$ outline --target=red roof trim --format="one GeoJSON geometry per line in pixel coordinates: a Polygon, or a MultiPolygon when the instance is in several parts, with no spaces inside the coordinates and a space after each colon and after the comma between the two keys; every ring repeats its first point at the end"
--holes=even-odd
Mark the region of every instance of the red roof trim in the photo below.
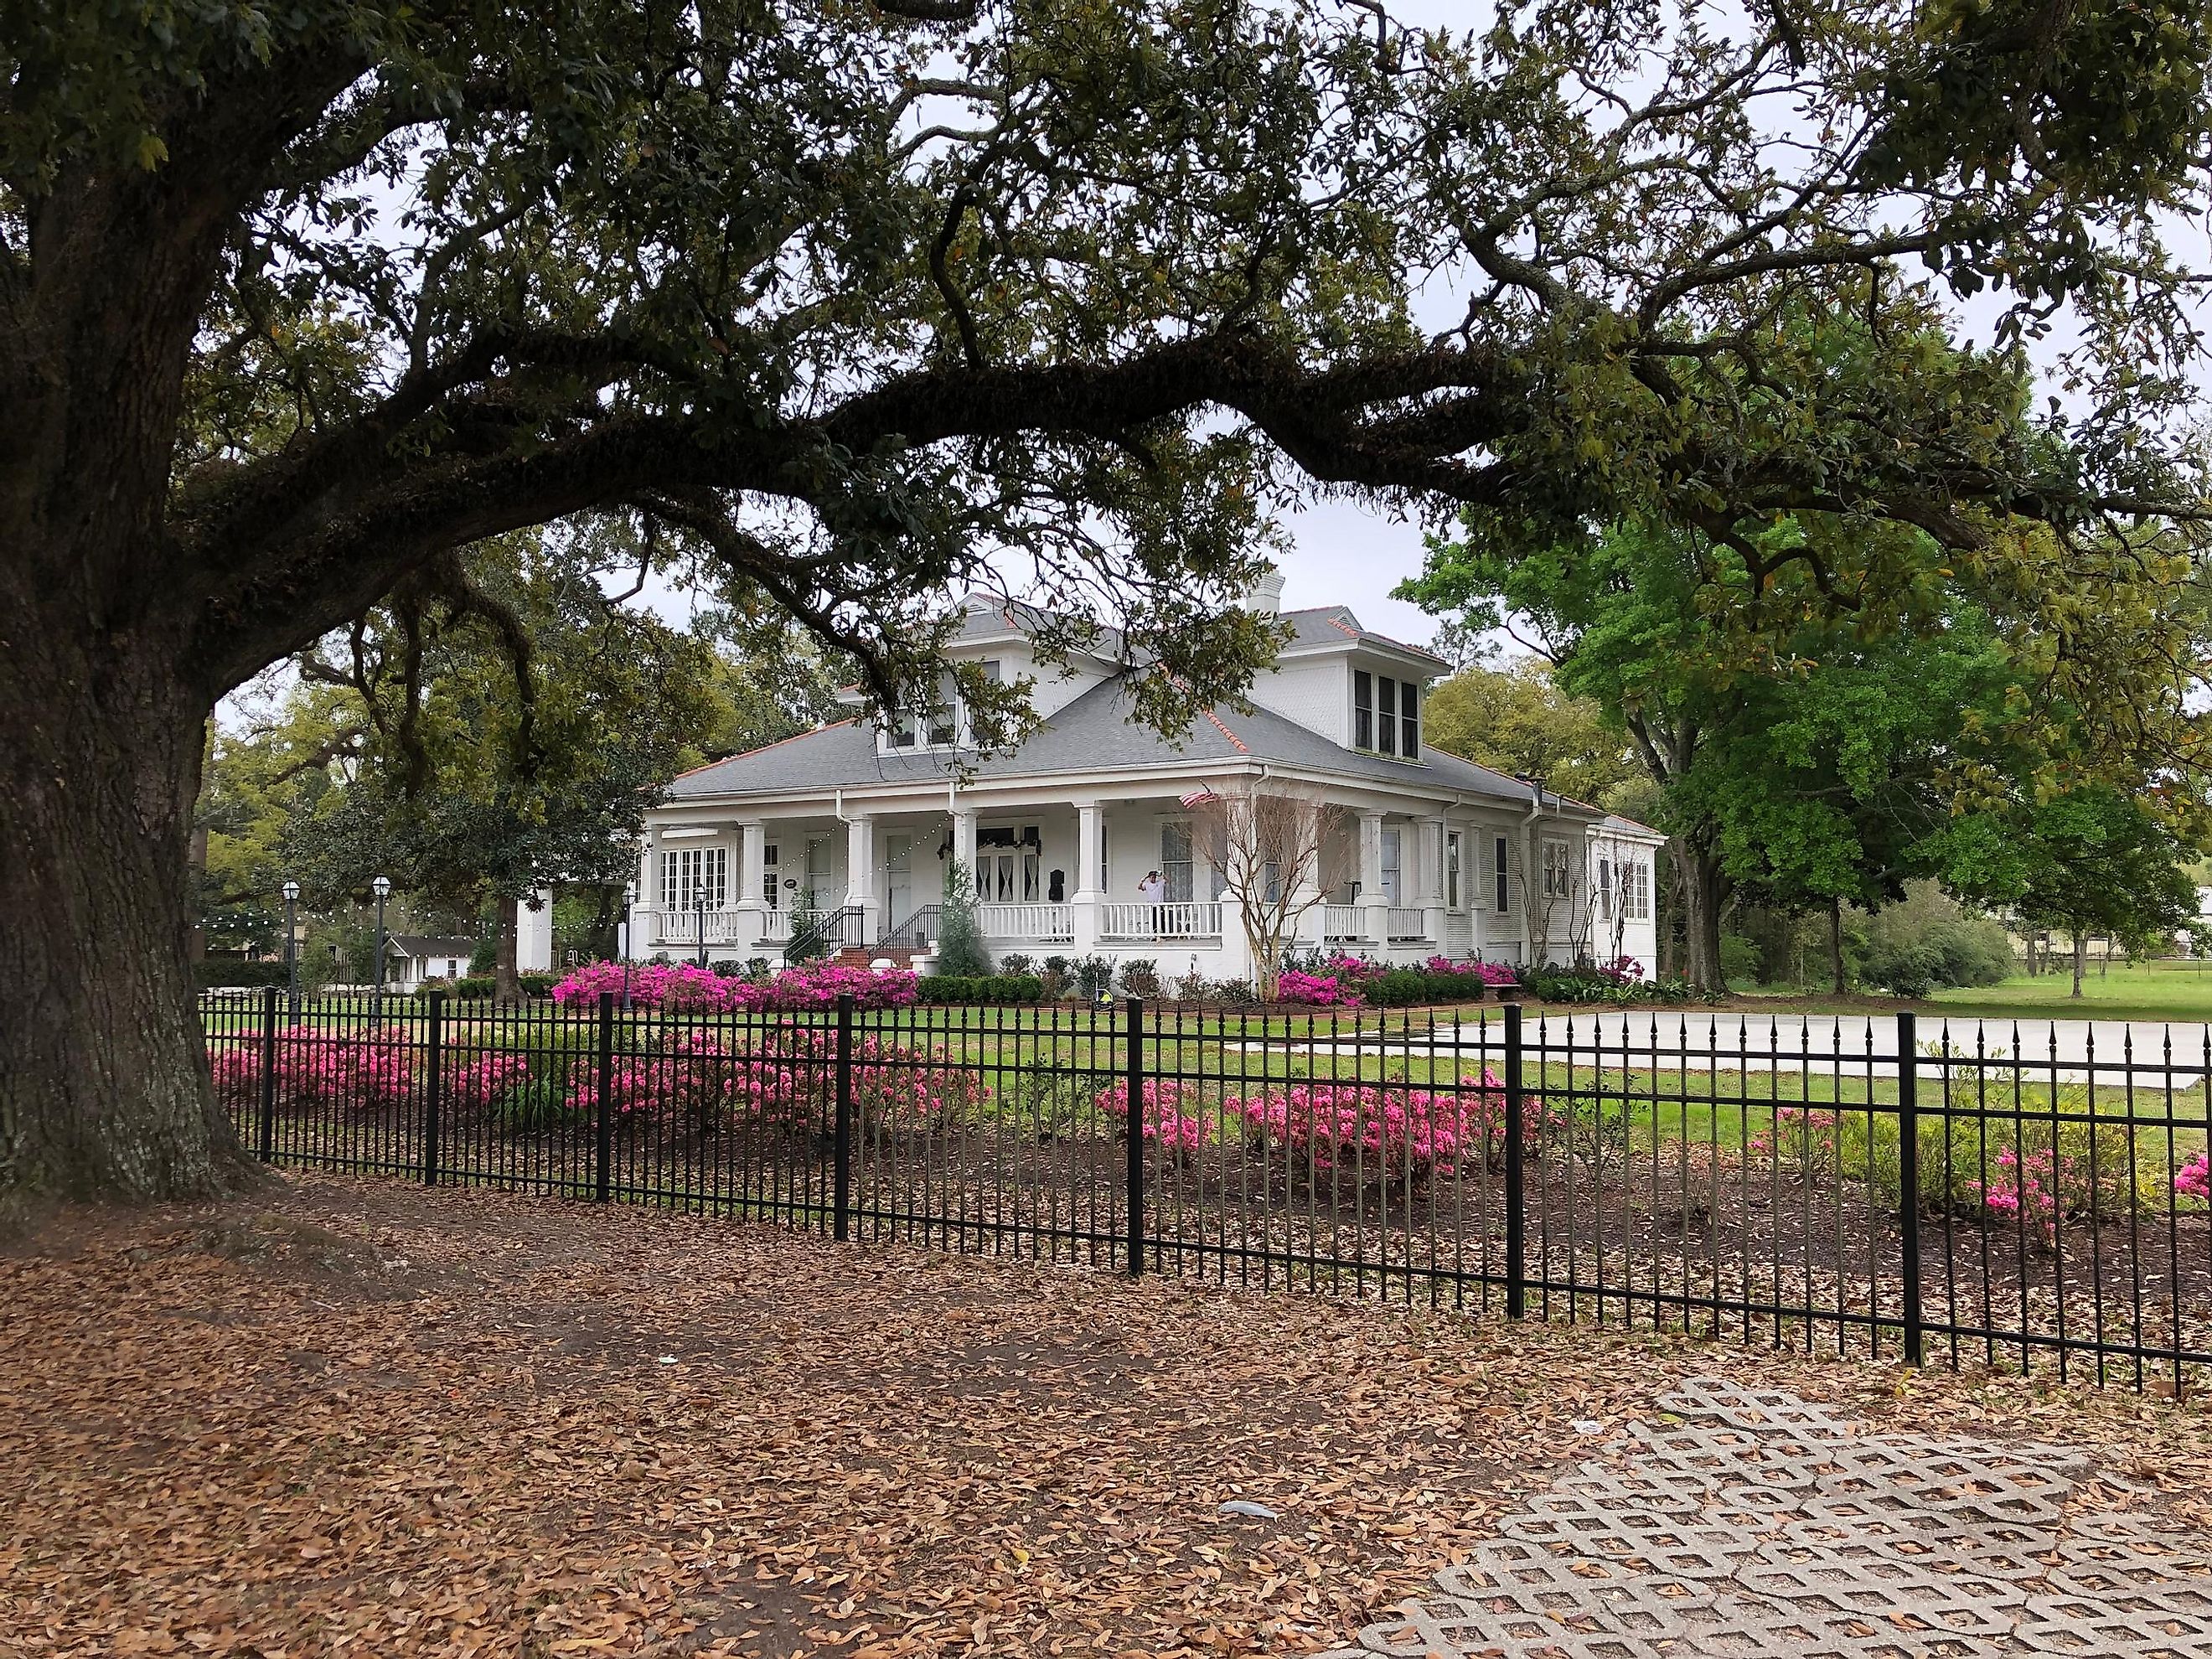
{"type": "Polygon", "coordinates": [[[1249,754],[1249,747],[1212,709],[1205,711],[1206,716],[1219,731],[1224,737],[1242,754],[1249,754]]]}

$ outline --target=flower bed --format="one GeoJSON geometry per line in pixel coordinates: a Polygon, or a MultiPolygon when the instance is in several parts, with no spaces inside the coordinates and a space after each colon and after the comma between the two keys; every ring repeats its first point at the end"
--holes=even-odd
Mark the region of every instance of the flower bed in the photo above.
{"type": "Polygon", "coordinates": [[[872,1009],[912,1006],[916,1000],[916,975],[906,969],[878,969],[817,960],[795,965],[769,979],[732,978],[690,963],[629,963],[599,960],[577,968],[554,987],[550,995],[561,1006],[594,1005],[602,994],[628,995],[632,1005],[687,1012],[805,1012],[834,1009],[841,995],[852,994],[858,1007],[872,1009]]]}
{"type": "Polygon", "coordinates": [[[1418,967],[1394,967],[1339,951],[1286,968],[1278,978],[1277,1000],[1288,1005],[1326,1007],[1401,1006],[1480,1001],[1491,988],[1516,984],[1516,970],[1509,964],[1476,961],[1457,962],[1438,954],[1418,967]]]}

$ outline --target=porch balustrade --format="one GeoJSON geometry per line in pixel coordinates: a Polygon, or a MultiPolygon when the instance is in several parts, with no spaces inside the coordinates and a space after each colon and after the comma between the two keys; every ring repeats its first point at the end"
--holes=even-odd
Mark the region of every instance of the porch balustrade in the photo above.
{"type": "Polygon", "coordinates": [[[1422,940],[1428,938],[1428,913],[1425,908],[1393,906],[1389,908],[1386,925],[1389,939],[1394,942],[1422,940]]]}
{"type": "Polygon", "coordinates": [[[1324,937],[1328,941],[1356,940],[1366,938],[1367,907],[1357,905],[1329,904],[1323,907],[1324,937]]]}
{"type": "Polygon", "coordinates": [[[987,902],[977,905],[978,926],[986,939],[1043,943],[1066,943],[1074,938],[1072,907],[1066,903],[1035,902],[987,902]]]}
{"type": "Polygon", "coordinates": [[[1218,901],[1147,903],[1109,902],[1100,905],[1100,939],[1109,940],[1218,939],[1222,935],[1223,906],[1218,901]]]}

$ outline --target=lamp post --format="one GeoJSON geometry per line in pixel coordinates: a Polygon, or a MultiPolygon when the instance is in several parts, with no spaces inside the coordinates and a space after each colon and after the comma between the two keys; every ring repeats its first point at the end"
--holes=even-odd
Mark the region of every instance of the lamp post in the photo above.
{"type": "Polygon", "coordinates": [[[285,954],[288,985],[288,1024],[296,1024],[299,1017],[299,969],[295,913],[301,890],[296,881],[287,880],[281,889],[285,906],[285,954]]]}
{"type": "Polygon", "coordinates": [[[622,1008],[626,1016],[630,1011],[631,911],[637,894],[635,880],[625,884],[622,912],[618,927],[618,953],[622,959],[623,970],[622,1008]]]}
{"type": "Polygon", "coordinates": [[[694,902],[696,947],[696,965],[703,970],[708,965],[704,921],[706,911],[704,882],[701,881],[694,884],[694,902]]]}
{"type": "Polygon", "coordinates": [[[380,875],[371,883],[376,909],[375,981],[373,994],[372,1024],[380,1024],[382,998],[386,982],[387,939],[386,926],[385,906],[393,886],[388,878],[380,875]]]}

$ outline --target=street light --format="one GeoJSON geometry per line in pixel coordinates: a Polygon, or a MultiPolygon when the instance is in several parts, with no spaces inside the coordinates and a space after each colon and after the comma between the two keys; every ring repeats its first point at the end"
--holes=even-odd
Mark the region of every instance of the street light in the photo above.
{"type": "Polygon", "coordinates": [[[701,880],[694,883],[694,905],[696,932],[695,936],[697,942],[696,964],[702,970],[708,967],[708,956],[704,920],[706,912],[704,881],[701,880]]]}
{"type": "Polygon", "coordinates": [[[296,1024],[299,1017],[299,969],[295,909],[301,890],[296,881],[287,880],[282,886],[282,893],[285,905],[285,955],[288,984],[288,1024],[296,1024]]]}
{"type": "Polygon", "coordinates": [[[385,905],[393,886],[389,878],[380,874],[371,884],[376,908],[375,983],[373,995],[372,1024],[380,1024],[381,1005],[386,975],[387,936],[386,930],[385,905]]]}
{"type": "Polygon", "coordinates": [[[630,1012],[631,910],[636,897],[636,884],[634,880],[625,884],[622,913],[618,927],[618,953],[622,959],[623,973],[622,1006],[625,1016],[630,1012]]]}

